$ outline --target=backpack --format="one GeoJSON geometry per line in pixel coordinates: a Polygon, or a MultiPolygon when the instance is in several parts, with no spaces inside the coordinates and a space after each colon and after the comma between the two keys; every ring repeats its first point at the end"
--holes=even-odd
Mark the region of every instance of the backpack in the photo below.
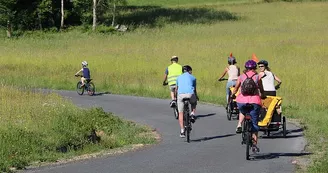
{"type": "Polygon", "coordinates": [[[250,77],[245,73],[244,74],[246,75],[246,79],[243,82],[241,86],[241,91],[242,95],[247,96],[252,96],[257,94],[257,89],[258,89],[257,85],[253,79],[251,78],[256,75],[257,74],[255,74],[250,77]]]}

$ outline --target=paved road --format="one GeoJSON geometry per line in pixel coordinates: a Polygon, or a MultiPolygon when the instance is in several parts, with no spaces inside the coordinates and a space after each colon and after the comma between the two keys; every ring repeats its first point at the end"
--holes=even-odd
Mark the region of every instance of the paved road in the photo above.
{"type": "Polygon", "coordinates": [[[133,152],[129,152],[116,156],[109,156],[66,164],[55,166],[48,166],[36,169],[25,170],[26,172],[67,173],[172,173],[178,172],[199,173],[285,173],[293,172],[295,167],[291,161],[302,154],[306,142],[302,136],[302,130],[292,124],[288,124],[287,128],[290,132],[287,138],[275,137],[277,138],[264,138],[260,139],[259,144],[261,151],[252,161],[245,161],[245,146],[240,144],[240,135],[235,134],[236,121],[228,121],[226,117],[224,108],[216,106],[203,104],[199,104],[197,112],[198,118],[194,126],[191,137],[192,142],[188,144],[184,140],[179,137],[179,130],[178,121],[174,119],[172,109],[168,107],[169,100],[147,98],[116,95],[81,96],[72,91],[59,91],[58,93],[70,99],[79,106],[87,107],[98,106],[103,107],[105,111],[110,111],[121,117],[156,128],[162,137],[162,143],[133,152]]]}

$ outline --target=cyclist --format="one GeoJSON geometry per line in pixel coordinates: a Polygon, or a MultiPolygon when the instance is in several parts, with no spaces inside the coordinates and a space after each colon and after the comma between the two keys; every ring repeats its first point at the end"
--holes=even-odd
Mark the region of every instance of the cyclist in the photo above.
{"type": "Polygon", "coordinates": [[[222,79],[228,72],[228,81],[226,85],[226,99],[227,103],[229,103],[230,87],[235,86],[239,75],[240,75],[240,68],[234,64],[238,63],[236,61],[236,59],[233,55],[232,57],[232,52],[228,58],[228,67],[225,68],[223,73],[219,79],[218,80],[218,81],[222,81],[222,79]]]}
{"type": "Polygon", "coordinates": [[[258,136],[258,129],[259,131],[258,122],[258,118],[260,113],[261,103],[260,93],[263,93],[263,89],[261,87],[261,81],[256,71],[257,66],[256,62],[252,60],[248,60],[245,64],[245,68],[244,72],[245,73],[238,77],[238,79],[235,88],[232,93],[232,98],[236,97],[235,95],[240,87],[241,87],[241,92],[239,93],[236,99],[237,105],[240,113],[239,116],[239,121],[236,129],[236,133],[241,133],[242,129],[241,125],[244,119],[244,114],[246,113],[245,106],[248,103],[252,105],[253,106],[251,111],[250,112],[252,123],[252,129],[253,144],[254,144],[252,149],[254,152],[259,151],[258,146],[257,148],[258,136]],[[255,83],[255,87],[253,94],[249,94],[245,95],[243,92],[243,84],[247,77],[251,78],[255,83]]]}
{"type": "Polygon", "coordinates": [[[82,73],[81,81],[82,83],[81,87],[84,86],[86,80],[89,79],[90,79],[90,70],[89,70],[87,61],[83,61],[82,64],[82,69],[78,71],[75,75],[75,76],[79,76],[78,75],[81,71],[82,73]]]}
{"type": "Polygon", "coordinates": [[[266,60],[262,60],[257,63],[260,70],[259,77],[261,78],[264,92],[264,95],[269,96],[276,96],[276,88],[277,90],[280,86],[282,82],[277,76],[273,74],[268,66],[268,62],[266,60]],[[274,82],[276,81],[279,83],[275,86],[274,82]]]}
{"type": "Polygon", "coordinates": [[[182,74],[182,67],[179,63],[178,65],[178,57],[176,56],[172,56],[171,59],[171,65],[170,65],[166,68],[164,77],[163,86],[168,85],[169,85],[170,91],[171,100],[173,100],[170,103],[170,107],[175,107],[176,105],[176,98],[175,94],[176,80],[178,76],[182,74]]]}
{"type": "Polygon", "coordinates": [[[184,106],[183,99],[186,98],[190,98],[191,110],[192,110],[190,114],[191,118],[191,122],[194,123],[195,121],[195,114],[198,97],[197,95],[196,84],[196,79],[192,74],[192,69],[189,65],[185,65],[184,67],[183,65],[183,71],[184,73],[177,78],[176,85],[177,100],[179,115],[179,124],[181,129],[180,133],[180,137],[185,137],[185,134],[183,122],[183,116],[184,106]]]}

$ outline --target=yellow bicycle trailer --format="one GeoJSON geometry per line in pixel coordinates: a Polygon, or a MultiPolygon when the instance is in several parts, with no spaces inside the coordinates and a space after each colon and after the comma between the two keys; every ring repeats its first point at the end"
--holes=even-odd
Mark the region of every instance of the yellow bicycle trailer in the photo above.
{"type": "Polygon", "coordinates": [[[282,128],[283,135],[285,138],[287,133],[286,126],[286,120],[285,116],[282,116],[282,111],[281,106],[282,102],[282,98],[277,96],[267,96],[267,98],[262,100],[262,107],[260,115],[260,119],[258,123],[259,128],[260,126],[260,131],[265,131],[267,134],[267,136],[270,136],[270,131],[277,131],[282,128]],[[280,113],[277,112],[279,111],[280,113]]]}

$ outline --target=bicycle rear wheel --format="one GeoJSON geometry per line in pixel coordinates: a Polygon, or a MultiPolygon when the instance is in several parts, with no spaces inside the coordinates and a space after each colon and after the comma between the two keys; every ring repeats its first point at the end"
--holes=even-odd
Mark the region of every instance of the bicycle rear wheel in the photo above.
{"type": "Polygon", "coordinates": [[[173,108],[175,119],[178,119],[179,117],[178,109],[177,108],[173,108]]]}
{"type": "Polygon", "coordinates": [[[184,108],[184,116],[185,122],[184,120],[185,132],[188,144],[189,142],[190,144],[190,137],[191,125],[189,111],[189,105],[185,103],[184,108]]]}
{"type": "Polygon", "coordinates": [[[76,89],[76,90],[79,95],[83,95],[84,91],[84,87],[81,87],[82,83],[80,80],[77,84],[76,89]]]}
{"type": "Polygon", "coordinates": [[[232,116],[232,112],[231,105],[230,102],[227,106],[227,118],[230,122],[232,116]]]}
{"type": "Polygon", "coordinates": [[[89,85],[88,88],[88,95],[92,96],[93,94],[94,96],[95,90],[95,85],[91,82],[87,85],[89,85]]]}
{"type": "Polygon", "coordinates": [[[250,147],[252,140],[251,139],[252,137],[250,132],[248,130],[246,133],[246,160],[250,160],[250,154],[249,153],[250,149],[251,145],[250,147]]]}

